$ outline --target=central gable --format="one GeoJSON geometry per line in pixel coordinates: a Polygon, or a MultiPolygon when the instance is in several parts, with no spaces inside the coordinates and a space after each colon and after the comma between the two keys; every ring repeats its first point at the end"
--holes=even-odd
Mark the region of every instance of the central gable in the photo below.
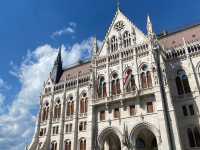
{"type": "Polygon", "coordinates": [[[118,50],[122,49],[123,39],[126,35],[129,35],[131,37],[131,41],[132,45],[136,44],[140,44],[148,40],[147,39],[147,38],[142,31],[137,28],[122,12],[118,9],[113,20],[111,25],[108,31],[104,40],[102,48],[99,51],[98,56],[100,57],[105,56],[109,53],[112,53],[111,48],[111,43],[116,42],[118,47],[118,50]]]}

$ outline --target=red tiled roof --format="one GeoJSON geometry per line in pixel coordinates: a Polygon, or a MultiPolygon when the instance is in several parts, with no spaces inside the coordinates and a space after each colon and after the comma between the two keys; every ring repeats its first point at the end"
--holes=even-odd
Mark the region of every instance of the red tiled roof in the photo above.
{"type": "Polygon", "coordinates": [[[197,25],[194,25],[177,31],[175,32],[170,33],[164,36],[160,37],[159,42],[160,40],[161,45],[163,45],[165,49],[167,49],[180,46],[183,45],[183,36],[186,42],[190,42],[198,40],[200,40],[200,24],[197,25]]]}

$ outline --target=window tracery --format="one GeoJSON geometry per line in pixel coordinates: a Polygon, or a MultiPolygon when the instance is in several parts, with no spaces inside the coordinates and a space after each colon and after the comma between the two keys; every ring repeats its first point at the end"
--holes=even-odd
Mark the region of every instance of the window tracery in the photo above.
{"type": "Polygon", "coordinates": [[[71,150],[71,141],[70,140],[66,140],[65,143],[65,150],[71,150]]]}
{"type": "Polygon", "coordinates": [[[85,92],[81,95],[80,106],[80,113],[87,113],[88,107],[88,101],[87,94],[85,92]]]}
{"type": "Polygon", "coordinates": [[[127,31],[125,31],[123,35],[123,44],[124,48],[126,48],[130,46],[131,46],[131,36],[129,32],[127,31]]]}
{"type": "Polygon", "coordinates": [[[125,73],[124,77],[124,81],[123,82],[125,91],[128,92],[135,90],[136,88],[134,76],[132,73],[132,70],[130,69],[128,69],[125,73]]]}
{"type": "Polygon", "coordinates": [[[98,98],[106,97],[107,96],[106,85],[105,78],[102,76],[98,78],[98,82],[97,89],[98,98]]]}
{"type": "Polygon", "coordinates": [[[114,52],[118,50],[118,40],[116,36],[113,36],[111,39],[111,52],[114,52]]]}
{"type": "Polygon", "coordinates": [[[54,107],[54,119],[59,119],[61,116],[61,103],[59,98],[56,102],[56,103],[54,107]]]}
{"type": "Polygon", "coordinates": [[[113,73],[112,75],[111,88],[111,94],[113,95],[120,94],[121,93],[120,84],[120,80],[117,73],[113,73]]]}
{"type": "Polygon", "coordinates": [[[85,138],[81,138],[80,141],[80,150],[86,150],[86,139],[85,138]]]}
{"type": "Polygon", "coordinates": [[[177,91],[179,95],[181,95],[191,93],[191,91],[189,83],[188,78],[184,70],[179,70],[177,73],[176,81],[177,91]]]}
{"type": "Polygon", "coordinates": [[[73,96],[70,96],[67,102],[67,107],[66,116],[70,116],[74,114],[74,103],[73,96]]]}
{"type": "Polygon", "coordinates": [[[48,120],[49,110],[49,103],[48,102],[43,106],[42,113],[42,121],[44,121],[48,120]]]}
{"type": "Polygon", "coordinates": [[[151,73],[148,69],[148,67],[145,63],[141,68],[141,72],[140,76],[141,84],[142,88],[151,88],[152,86],[152,82],[151,73]]]}

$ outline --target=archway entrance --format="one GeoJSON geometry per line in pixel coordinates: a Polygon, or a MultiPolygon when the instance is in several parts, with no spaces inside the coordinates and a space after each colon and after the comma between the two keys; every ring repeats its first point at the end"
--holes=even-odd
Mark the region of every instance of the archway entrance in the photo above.
{"type": "Polygon", "coordinates": [[[120,132],[116,129],[110,128],[106,128],[108,129],[103,130],[99,136],[98,138],[100,150],[121,150],[121,141],[120,137],[122,136],[120,132]]]}
{"type": "Polygon", "coordinates": [[[105,140],[103,146],[104,147],[103,150],[121,150],[121,146],[119,137],[115,134],[113,133],[109,133],[105,138],[105,140]]]}
{"type": "Polygon", "coordinates": [[[147,129],[144,129],[140,131],[140,133],[139,131],[137,135],[135,135],[135,146],[136,150],[158,150],[157,141],[155,136],[151,131],[147,129]]]}

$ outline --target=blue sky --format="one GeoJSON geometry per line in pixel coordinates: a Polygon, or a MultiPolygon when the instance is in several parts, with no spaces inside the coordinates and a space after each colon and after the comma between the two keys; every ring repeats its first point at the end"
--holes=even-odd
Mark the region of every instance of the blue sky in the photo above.
{"type": "MultiPolygon", "coordinates": [[[[25,143],[25,139],[29,142],[34,130],[35,115],[37,111],[39,99],[38,98],[43,82],[47,77],[56,55],[58,46],[62,45],[63,55],[65,66],[75,62],[86,54],[90,53],[91,39],[95,34],[101,43],[116,11],[116,0],[39,0],[1,0],[0,5],[0,68],[0,149],[11,150],[21,150],[25,143]]],[[[146,33],[146,15],[150,14],[154,27],[154,30],[158,33],[164,30],[172,31],[185,26],[200,23],[200,1],[198,0],[147,0],[121,0],[120,5],[122,11],[137,27],[146,33]]]]}

